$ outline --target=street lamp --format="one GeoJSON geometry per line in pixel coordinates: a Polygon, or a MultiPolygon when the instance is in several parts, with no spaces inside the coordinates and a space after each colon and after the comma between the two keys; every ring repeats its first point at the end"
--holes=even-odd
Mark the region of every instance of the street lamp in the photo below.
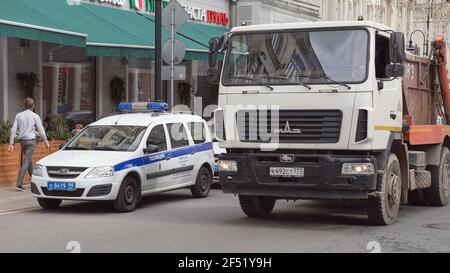
{"type": "Polygon", "coordinates": [[[424,51],[425,49],[424,55],[425,57],[428,56],[428,52],[429,50],[428,46],[428,42],[426,38],[426,36],[424,32],[420,30],[416,30],[412,32],[410,36],[409,45],[407,49],[407,51],[409,51],[415,53],[417,52],[417,48],[413,45],[413,41],[412,39],[413,35],[417,32],[420,32],[423,36],[424,44],[424,51]]]}

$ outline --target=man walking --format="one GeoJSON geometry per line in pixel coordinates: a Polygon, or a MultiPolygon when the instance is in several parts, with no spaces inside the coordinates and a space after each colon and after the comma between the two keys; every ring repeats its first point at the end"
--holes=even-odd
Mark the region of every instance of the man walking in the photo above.
{"type": "Polygon", "coordinates": [[[23,181],[27,170],[31,177],[33,171],[32,158],[36,144],[36,130],[38,131],[41,137],[47,146],[50,147],[40,117],[33,112],[35,108],[35,101],[31,98],[25,98],[24,103],[25,111],[18,113],[15,118],[11,131],[10,140],[9,151],[13,153],[14,146],[13,146],[16,133],[18,129],[19,135],[19,141],[25,158],[20,170],[17,182],[17,190],[24,192],[23,181]]]}

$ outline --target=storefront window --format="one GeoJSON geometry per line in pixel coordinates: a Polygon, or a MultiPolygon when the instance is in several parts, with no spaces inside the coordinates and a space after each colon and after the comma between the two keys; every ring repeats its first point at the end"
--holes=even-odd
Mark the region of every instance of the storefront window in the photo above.
{"type": "Polygon", "coordinates": [[[58,115],[64,114],[71,128],[78,124],[86,125],[94,121],[95,74],[95,67],[93,59],[85,56],[84,50],[78,48],[57,46],[50,44],[44,45],[43,84],[43,101],[45,118],[51,119],[58,115]]]}
{"type": "Polygon", "coordinates": [[[127,100],[130,102],[146,102],[151,101],[155,99],[154,84],[154,62],[150,60],[142,59],[130,59],[128,65],[127,73],[128,81],[128,85],[127,100]]]}

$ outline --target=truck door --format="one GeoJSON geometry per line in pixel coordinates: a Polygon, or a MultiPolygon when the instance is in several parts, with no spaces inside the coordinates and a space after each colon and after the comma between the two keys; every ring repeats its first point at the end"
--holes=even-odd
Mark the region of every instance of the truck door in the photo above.
{"type": "Polygon", "coordinates": [[[171,148],[171,157],[170,163],[171,173],[170,178],[167,185],[175,187],[179,185],[191,183],[190,182],[194,167],[196,166],[195,155],[195,151],[194,147],[190,143],[185,125],[182,123],[167,123],[167,128],[170,140],[171,148]]]}
{"type": "Polygon", "coordinates": [[[151,130],[146,142],[146,145],[151,144],[158,146],[159,150],[157,153],[151,154],[146,157],[144,161],[147,165],[144,165],[144,173],[146,177],[146,181],[144,183],[143,191],[150,191],[165,187],[167,185],[169,178],[167,176],[170,171],[170,160],[171,156],[168,150],[168,139],[166,130],[164,125],[160,124],[154,126],[151,130]]]}
{"type": "Polygon", "coordinates": [[[401,80],[392,80],[386,77],[386,66],[390,64],[389,41],[389,37],[381,34],[376,35],[375,42],[375,67],[376,77],[378,84],[378,92],[374,92],[374,99],[375,107],[377,108],[375,122],[375,130],[378,131],[386,129],[390,129],[390,131],[401,131],[403,117],[402,116],[402,97],[401,80]]]}

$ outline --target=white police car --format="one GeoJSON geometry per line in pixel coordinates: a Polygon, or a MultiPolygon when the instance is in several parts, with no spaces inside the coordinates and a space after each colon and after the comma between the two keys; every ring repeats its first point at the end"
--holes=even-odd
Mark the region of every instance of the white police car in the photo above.
{"type": "Polygon", "coordinates": [[[113,201],[115,209],[120,212],[128,212],[134,210],[142,195],[188,187],[195,198],[204,198],[208,196],[212,180],[214,165],[214,156],[211,136],[205,121],[199,116],[184,114],[166,113],[167,104],[163,103],[136,104],[120,103],[119,110],[126,113],[105,118],[88,126],[59,151],[44,158],[35,165],[32,177],[32,192],[42,207],[48,209],[57,209],[63,200],[80,200],[113,201]],[[149,111],[136,113],[136,109],[143,106],[149,111]]]}

